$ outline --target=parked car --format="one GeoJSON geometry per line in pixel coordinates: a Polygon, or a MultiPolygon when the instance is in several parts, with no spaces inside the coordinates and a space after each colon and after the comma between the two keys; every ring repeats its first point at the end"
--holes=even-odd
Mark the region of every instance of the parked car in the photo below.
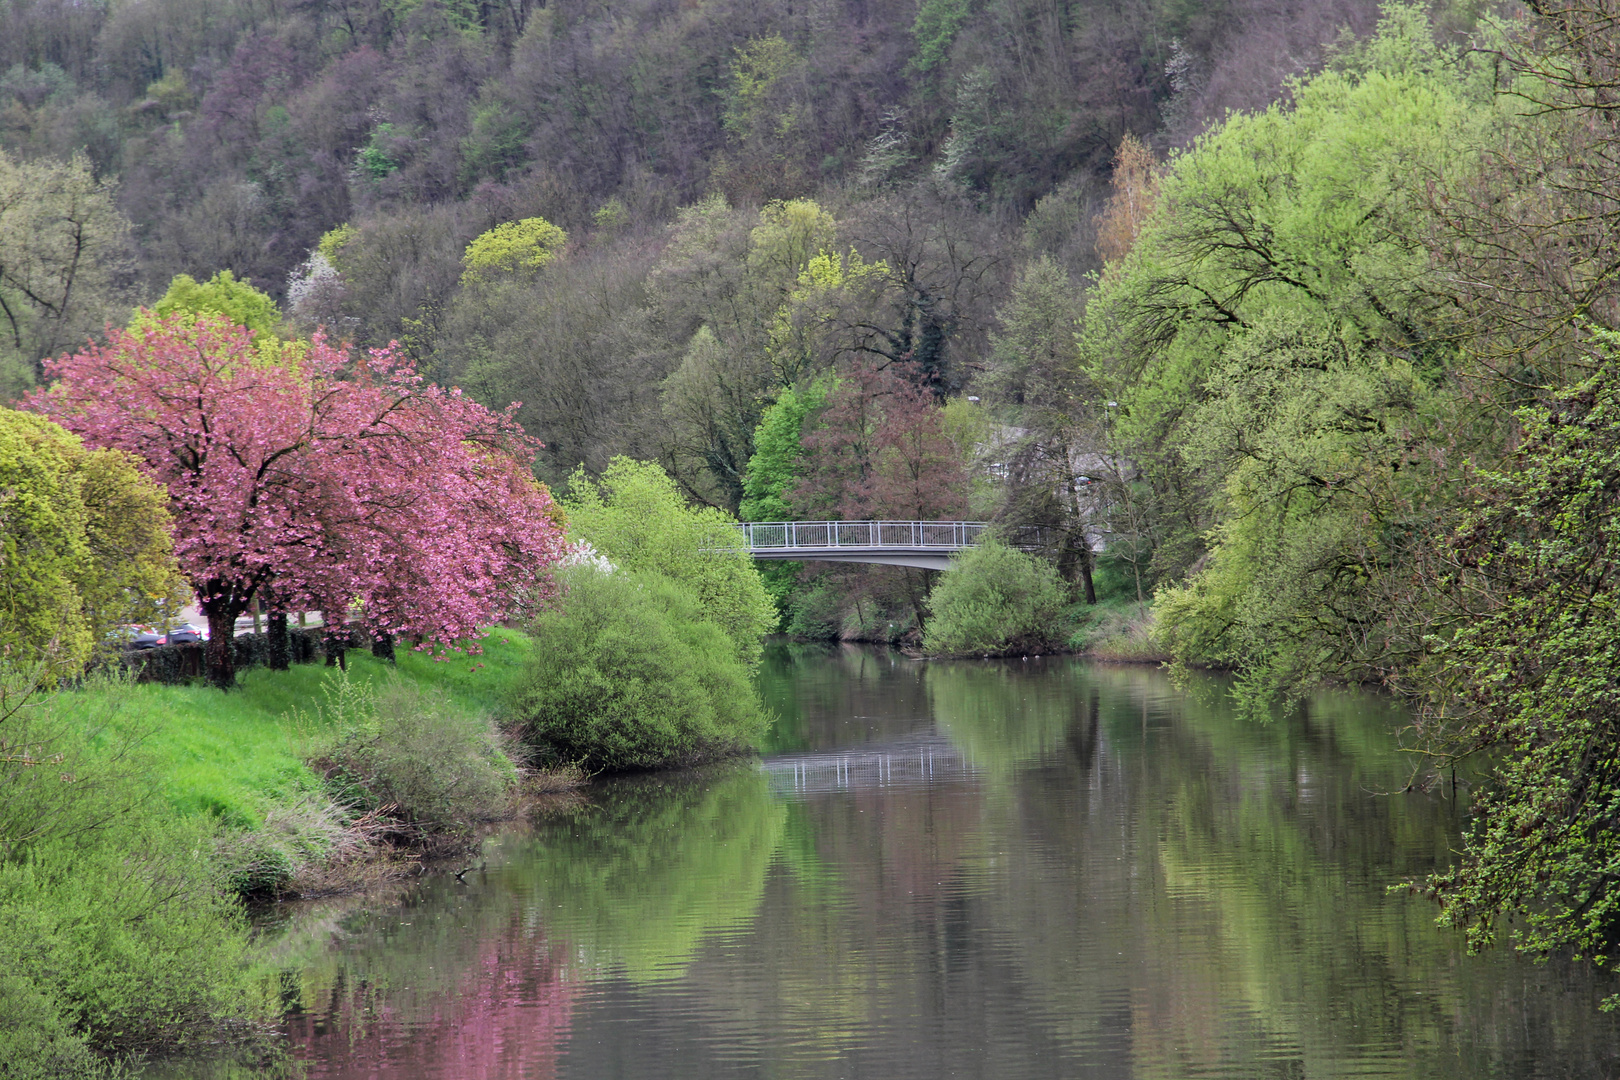
{"type": "Polygon", "coordinates": [[[169,644],[188,644],[204,642],[208,639],[207,631],[189,623],[183,623],[166,631],[161,631],[151,626],[137,625],[127,625],[114,630],[109,638],[126,649],[145,650],[169,644]]]}
{"type": "Polygon", "coordinates": [[[129,626],[121,629],[126,648],[142,650],[154,648],[165,643],[165,635],[150,627],[144,626],[129,626]]]}

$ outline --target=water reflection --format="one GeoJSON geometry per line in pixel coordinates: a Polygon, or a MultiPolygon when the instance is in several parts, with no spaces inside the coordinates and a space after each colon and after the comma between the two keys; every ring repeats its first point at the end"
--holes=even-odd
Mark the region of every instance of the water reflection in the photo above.
{"type": "Polygon", "coordinates": [[[401,904],[341,917],[337,944],[312,951],[283,946],[292,1033],[320,1076],[815,1077],[1411,1077],[1612,1077],[1620,1060],[1616,1021],[1595,1011],[1608,986],[1565,964],[1527,965],[1504,953],[1469,959],[1421,899],[1385,893],[1387,884],[1443,862],[1459,824],[1454,805],[1438,795],[1400,794],[1410,769],[1390,737],[1401,719],[1389,704],[1363,695],[1325,695],[1297,715],[1261,726],[1236,719],[1213,684],[1184,693],[1151,669],[1095,667],[1069,658],[925,665],[867,649],[777,649],[768,658],[762,687],[782,718],[768,764],[601,784],[586,810],[499,837],[467,885],[430,881],[401,904]],[[962,763],[918,781],[889,767],[844,768],[834,783],[780,784],[779,775],[833,759],[866,763],[921,747],[962,763]]]}
{"type": "Polygon", "coordinates": [[[578,985],[566,946],[536,926],[513,896],[475,896],[466,886],[443,880],[425,883],[396,905],[326,904],[302,913],[279,942],[282,1000],[288,1010],[286,1025],[295,1053],[310,1078],[390,1080],[426,1076],[497,1080],[554,1077],[569,1029],[578,985]]]}
{"type": "Polygon", "coordinates": [[[679,976],[702,940],[746,928],[756,913],[771,862],[781,845],[787,808],[770,796],[764,775],[750,764],[664,776],[643,777],[618,783],[611,796],[570,814],[540,823],[525,857],[507,871],[533,890],[537,910],[554,932],[570,940],[583,972],[598,976],[620,973],[638,981],[679,976]]]}

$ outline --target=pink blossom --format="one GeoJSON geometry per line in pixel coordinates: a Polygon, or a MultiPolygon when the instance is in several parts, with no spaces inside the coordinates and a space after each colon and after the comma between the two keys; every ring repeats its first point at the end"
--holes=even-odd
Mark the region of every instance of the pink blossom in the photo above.
{"type": "Polygon", "coordinates": [[[259,593],[277,610],[347,611],[358,600],[365,629],[445,644],[471,640],[522,603],[542,603],[554,593],[548,570],[566,550],[546,492],[530,471],[537,446],[507,411],[495,413],[459,393],[426,382],[394,345],[357,357],[318,334],[303,352],[289,347],[272,361],[258,351],[249,332],[218,319],[177,317],[110,334],[108,343],[45,364],[52,386],[31,395],[28,402],[96,446],[125,450],[169,490],[178,557],[210,622],[209,668],[221,686],[232,682],[230,642],[235,620],[259,593]]]}

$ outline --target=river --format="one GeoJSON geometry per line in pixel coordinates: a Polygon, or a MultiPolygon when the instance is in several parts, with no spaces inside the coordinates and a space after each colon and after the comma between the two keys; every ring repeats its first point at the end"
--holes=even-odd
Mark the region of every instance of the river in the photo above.
{"type": "Polygon", "coordinates": [[[763,761],[595,784],[582,807],[500,832],[462,880],[439,874],[394,895],[296,909],[267,938],[278,959],[290,1042],[312,1078],[874,1078],[1328,1078],[1593,1078],[1620,1075],[1620,1022],[1596,1006],[1620,987],[1560,961],[1536,966],[1504,952],[1467,957],[1455,932],[1437,929],[1429,900],[1387,888],[1448,861],[1462,821],[1449,785],[1402,794],[1415,762],[1397,748],[1400,710],[1372,694],[1323,694],[1290,717],[1262,725],[1235,717],[1216,678],[1177,688],[1159,671],[1060,658],[923,664],[883,650],[775,645],[768,653],[761,684],[778,719],[763,761]]]}

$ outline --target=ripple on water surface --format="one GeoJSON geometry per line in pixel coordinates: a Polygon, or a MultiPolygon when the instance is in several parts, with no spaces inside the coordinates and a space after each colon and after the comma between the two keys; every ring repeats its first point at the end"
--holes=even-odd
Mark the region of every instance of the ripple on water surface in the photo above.
{"type": "Polygon", "coordinates": [[[1393,745],[1400,717],[1379,698],[1328,696],[1265,726],[1234,717],[1213,679],[1178,690],[1156,670],[1094,667],[1072,658],[926,665],[874,650],[777,649],[761,678],[779,720],[764,762],[599,784],[586,808],[493,838],[483,871],[421,883],[401,898],[294,919],[280,944],[289,1032],[312,1077],[934,1078],[1584,1078],[1616,1075],[1617,1023],[1594,1006],[1611,988],[1566,965],[1526,965],[1505,954],[1467,958],[1427,904],[1385,888],[1446,858],[1459,826],[1453,804],[1438,796],[1399,794],[1408,766],[1393,745]]]}

